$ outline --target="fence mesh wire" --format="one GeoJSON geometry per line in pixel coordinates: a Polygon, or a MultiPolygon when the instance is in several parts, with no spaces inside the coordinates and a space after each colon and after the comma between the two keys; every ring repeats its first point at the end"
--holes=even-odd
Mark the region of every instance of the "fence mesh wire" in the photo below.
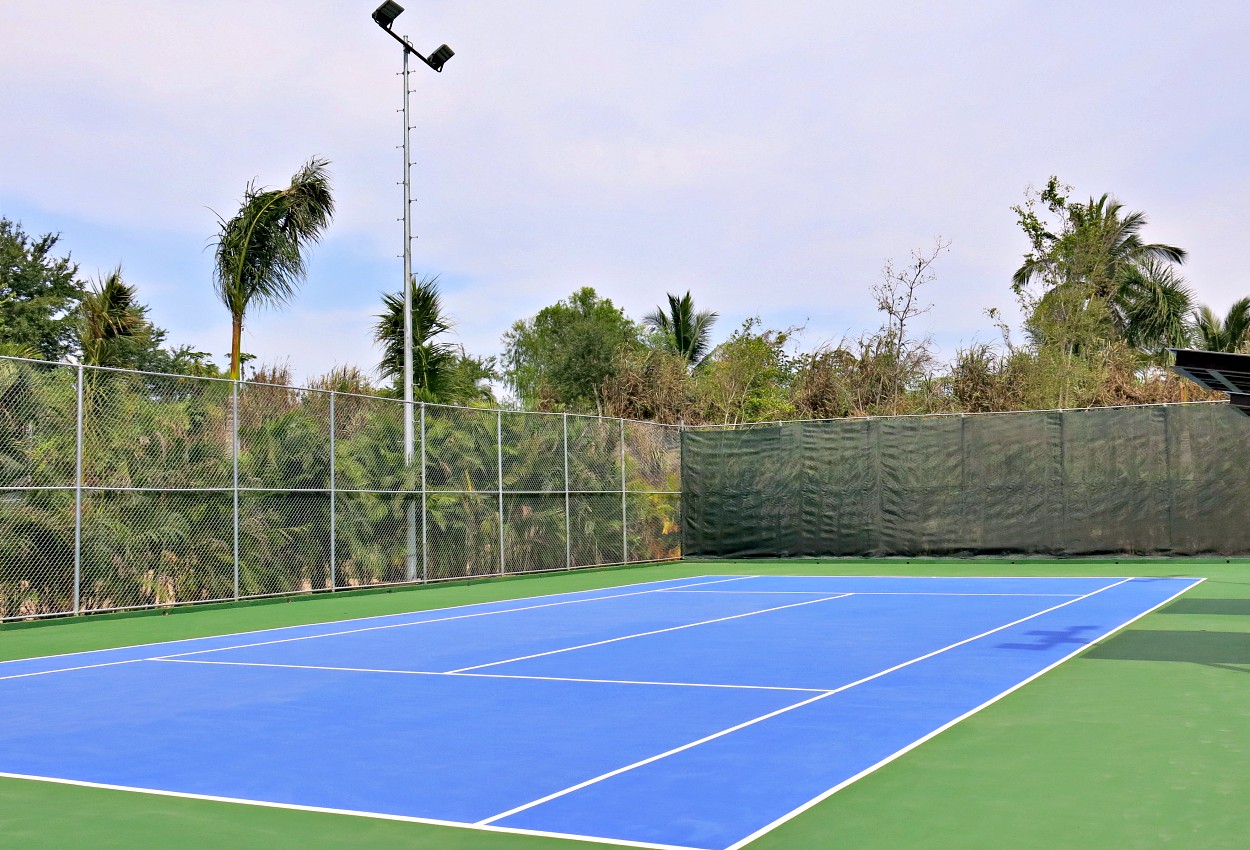
{"type": "Polygon", "coordinates": [[[1011,554],[1066,555],[1250,555],[1250,431],[1245,418],[1224,404],[1193,404],[1079,411],[784,423],[746,429],[692,429],[682,435],[684,538],[685,554],[712,556],[781,556],[1011,554]]]}
{"type": "Polygon", "coordinates": [[[680,446],[675,428],[610,419],[414,404],[413,463],[405,463],[404,404],[396,399],[279,386],[0,358],[0,620],[537,571],[680,557],[678,476],[680,446]]]}

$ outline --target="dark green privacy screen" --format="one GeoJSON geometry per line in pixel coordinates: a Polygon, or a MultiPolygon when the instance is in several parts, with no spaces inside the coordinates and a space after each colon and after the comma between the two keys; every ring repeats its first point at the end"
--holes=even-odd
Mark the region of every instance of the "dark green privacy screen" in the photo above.
{"type": "Polygon", "coordinates": [[[1250,419],[1220,403],[1078,411],[799,422],[725,429],[688,429],[682,434],[684,555],[688,557],[999,554],[1079,555],[1108,554],[1250,555],[1250,419]]]}

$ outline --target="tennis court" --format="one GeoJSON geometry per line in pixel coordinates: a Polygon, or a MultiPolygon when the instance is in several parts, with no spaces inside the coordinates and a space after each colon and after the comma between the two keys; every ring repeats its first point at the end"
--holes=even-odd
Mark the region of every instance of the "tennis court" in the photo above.
{"type": "Polygon", "coordinates": [[[841,788],[1194,586],[1196,578],[708,575],[423,611],[0,663],[0,775],[72,783],[646,847],[733,848],[742,846],[841,788]]]}

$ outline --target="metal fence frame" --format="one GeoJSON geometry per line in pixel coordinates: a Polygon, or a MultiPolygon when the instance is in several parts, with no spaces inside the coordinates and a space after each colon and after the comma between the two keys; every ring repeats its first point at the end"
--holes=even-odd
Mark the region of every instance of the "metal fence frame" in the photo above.
{"type": "MultiPolygon", "coordinates": [[[[35,364],[37,368],[74,370],[75,421],[73,482],[71,486],[0,482],[0,498],[24,491],[73,491],[73,572],[72,604],[65,609],[7,615],[0,608],[0,622],[94,612],[115,611],[321,592],[458,580],[485,575],[430,576],[430,499],[451,496],[494,497],[499,549],[496,576],[674,560],[680,557],[650,558],[647,552],[630,552],[630,496],[669,497],[676,500],[679,517],[681,490],[631,486],[627,462],[627,424],[674,434],[675,467],[680,470],[680,426],[577,414],[528,412],[415,402],[418,423],[414,469],[404,473],[411,486],[373,490],[340,487],[337,464],[338,421],[335,415],[346,399],[364,399],[366,404],[405,405],[401,400],[342,392],[222,379],[173,375],[5,357],[0,357],[0,363],[35,364]],[[148,493],[229,494],[231,509],[232,594],[217,597],[89,608],[84,603],[84,500],[94,493],[148,493]],[[229,385],[230,485],[185,487],[96,485],[86,480],[84,448],[86,430],[94,424],[85,413],[84,386],[92,373],[118,373],[149,378],[229,385]],[[329,502],[329,586],[260,593],[244,593],[241,584],[241,495],[274,493],[326,495],[329,502]],[[329,487],[250,486],[241,483],[240,390],[257,392],[256,388],[325,397],[328,407],[329,487]],[[349,584],[339,569],[339,499],[356,494],[405,496],[409,513],[405,577],[401,580],[349,584]],[[429,487],[427,412],[464,411],[473,416],[495,416],[495,488],[461,490],[429,487]],[[504,416],[519,416],[559,420],[563,439],[557,465],[563,468],[562,489],[529,489],[506,486],[504,416]],[[563,561],[522,569],[508,560],[506,500],[509,496],[548,498],[563,503],[565,540],[563,561]],[[610,489],[575,489],[570,478],[569,421],[590,420],[616,432],[619,445],[619,477],[610,489]],[[572,500],[576,497],[613,497],[620,494],[621,558],[597,563],[575,563],[572,500]],[[419,498],[421,518],[416,522],[414,507],[419,498]]],[[[4,540],[0,539],[0,570],[5,566],[4,540]]]]}

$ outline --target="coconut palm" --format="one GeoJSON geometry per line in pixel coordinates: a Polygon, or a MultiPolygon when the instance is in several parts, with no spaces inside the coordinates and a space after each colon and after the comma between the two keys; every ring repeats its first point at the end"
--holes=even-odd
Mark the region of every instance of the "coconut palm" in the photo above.
{"type": "Polygon", "coordinates": [[[1113,296],[1119,281],[1125,273],[1150,261],[1165,263],[1183,263],[1187,252],[1175,246],[1144,242],[1140,233],[1148,223],[1144,213],[1137,211],[1125,213],[1121,203],[1105,194],[1096,200],[1091,198],[1088,204],[1073,203],[1066,206],[1062,232],[1058,234],[1043,232],[1038,237],[1045,250],[1028,256],[1013,276],[1013,286],[1018,290],[1037,279],[1041,279],[1051,286],[1084,282],[1091,286],[1093,295],[1109,298],[1113,296]]]}
{"type": "Polygon", "coordinates": [[[1120,275],[1119,285],[1112,304],[1115,319],[1126,341],[1132,346],[1152,355],[1158,355],[1170,347],[1185,347],[1190,337],[1190,315],[1194,308],[1193,293],[1172,265],[1149,259],[1145,263],[1131,266],[1120,275]]]}
{"type": "MultiPolygon", "coordinates": [[[[413,381],[414,399],[431,402],[451,400],[455,390],[457,351],[455,346],[439,339],[454,328],[452,322],[444,315],[436,276],[418,280],[415,276],[410,280],[412,305],[413,381]]],[[[403,293],[387,293],[382,295],[384,311],[376,316],[373,339],[383,347],[383,356],[377,372],[384,378],[393,380],[398,388],[403,378],[404,350],[403,293]]]]}
{"type": "Polygon", "coordinates": [[[1192,341],[1195,346],[1204,350],[1226,352],[1236,352],[1250,341],[1250,298],[1243,298],[1233,304],[1223,320],[1209,307],[1204,305],[1193,313],[1193,330],[1192,341]]]}
{"type": "Polygon", "coordinates": [[[145,345],[151,334],[151,326],[145,316],[146,308],[138,302],[135,287],[124,283],[120,266],[107,276],[88,287],[82,298],[79,309],[79,334],[84,364],[100,366],[130,366],[137,350],[145,345]]]}
{"type": "Polygon", "coordinates": [[[691,294],[689,290],[683,297],[667,293],[668,305],[667,313],[662,306],[644,317],[643,323],[658,333],[662,347],[685,359],[692,367],[698,365],[710,350],[710,330],[718,318],[718,313],[706,310],[695,311],[691,294]]]}
{"type": "Polygon", "coordinates": [[[230,379],[240,378],[240,340],[245,317],[251,306],[279,306],[292,299],[301,281],[306,277],[305,250],[318,241],[332,218],[334,207],[330,186],[327,160],[314,156],[296,172],[288,188],[273,190],[257,187],[254,181],[248,185],[239,212],[229,220],[219,218],[220,231],[216,241],[216,291],[231,314],[232,332],[230,379]]]}

